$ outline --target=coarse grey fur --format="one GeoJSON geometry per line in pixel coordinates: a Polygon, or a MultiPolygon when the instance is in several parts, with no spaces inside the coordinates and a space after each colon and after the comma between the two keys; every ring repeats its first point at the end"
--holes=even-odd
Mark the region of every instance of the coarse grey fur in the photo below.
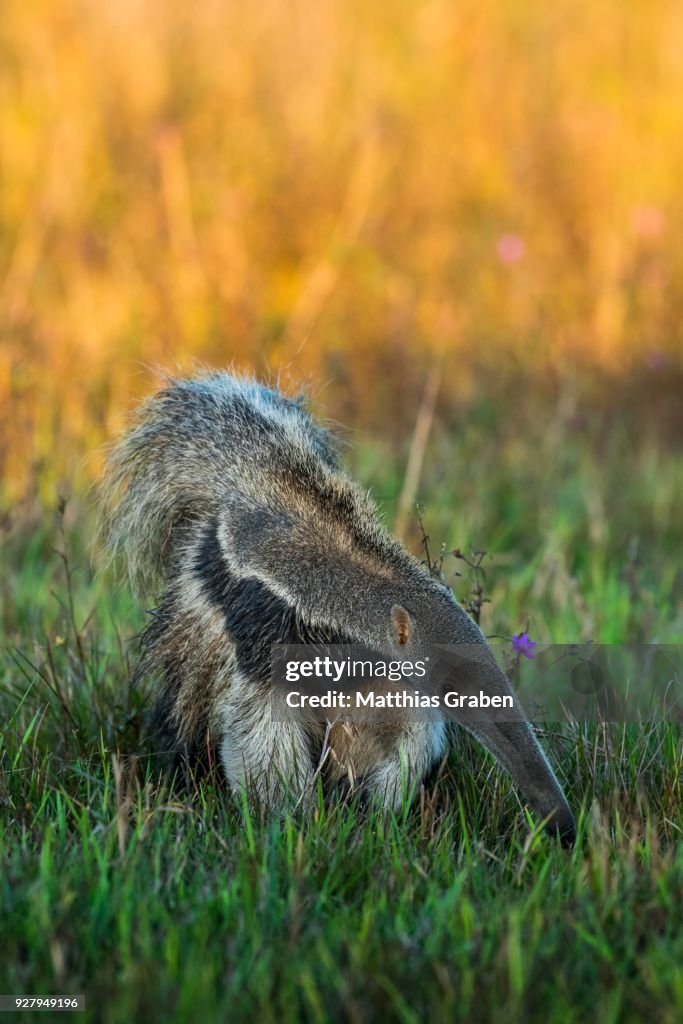
{"type": "MultiPolygon", "coordinates": [[[[479,652],[464,681],[462,666],[452,665],[462,691],[468,684],[502,696],[512,692],[479,628],[431,573],[382,527],[373,499],[341,469],[334,437],[313,420],[303,404],[248,378],[207,372],[192,379],[168,379],[161,391],[143,404],[132,427],[110,454],[105,482],[105,534],[112,553],[124,555],[135,591],[158,598],[158,604],[144,633],[138,675],[155,674],[160,687],[156,718],[164,744],[198,758],[207,745],[218,750],[228,780],[235,789],[247,784],[268,801],[281,803],[286,793],[303,794],[310,790],[324,750],[326,784],[338,786],[348,779],[396,806],[405,791],[405,769],[418,782],[442,756],[449,736],[444,721],[417,721],[407,712],[383,722],[334,722],[331,729],[311,720],[277,720],[270,697],[270,652],[274,643],[363,643],[391,658],[415,660],[432,645],[464,645],[479,652]]],[[[534,810],[568,843],[574,839],[572,811],[517,701],[513,720],[460,720],[509,772],[534,810]]]]}

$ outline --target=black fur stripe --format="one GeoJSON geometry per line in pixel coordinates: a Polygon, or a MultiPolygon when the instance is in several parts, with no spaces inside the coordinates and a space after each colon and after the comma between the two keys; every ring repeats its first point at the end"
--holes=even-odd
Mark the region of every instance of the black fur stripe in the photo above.
{"type": "Polygon", "coordinates": [[[194,571],[210,601],[222,611],[230,639],[235,644],[237,660],[243,674],[252,680],[266,682],[270,679],[272,646],[276,644],[348,644],[354,641],[336,630],[312,626],[301,619],[294,608],[258,580],[239,578],[231,573],[222,556],[215,520],[206,530],[194,566],[194,571]]]}

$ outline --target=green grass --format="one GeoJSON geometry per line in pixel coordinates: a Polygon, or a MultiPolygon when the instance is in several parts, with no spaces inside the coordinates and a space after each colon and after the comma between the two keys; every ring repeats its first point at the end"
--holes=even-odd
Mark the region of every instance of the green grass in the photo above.
{"type": "MultiPolygon", "coordinates": [[[[0,817],[0,991],[7,993],[86,992],[89,1019],[113,1021],[336,1020],[679,1020],[683,1018],[683,745],[680,725],[561,727],[541,735],[579,818],[579,842],[566,852],[538,830],[506,776],[469,740],[452,753],[439,779],[401,815],[360,815],[355,806],[319,806],[316,814],[268,819],[226,794],[214,776],[189,791],[174,791],[142,739],[147,693],[130,691],[128,680],[131,637],[144,621],[129,595],[105,573],[93,578],[85,551],[93,526],[85,503],[73,499],[64,518],[72,582],[68,587],[58,519],[28,503],[8,516],[0,579],[4,649],[1,680],[0,817]]],[[[456,434],[433,441],[421,489],[430,535],[462,549],[488,548],[484,631],[509,635],[526,626],[539,641],[678,642],[683,632],[679,597],[682,463],[672,453],[614,427],[593,451],[585,438],[527,433],[527,444],[508,438],[501,423],[481,423],[482,412],[456,434]]],[[[376,447],[352,455],[361,477],[372,484],[391,516],[403,463],[376,447]]],[[[466,599],[472,581],[453,577],[457,595],[466,599]]]]}

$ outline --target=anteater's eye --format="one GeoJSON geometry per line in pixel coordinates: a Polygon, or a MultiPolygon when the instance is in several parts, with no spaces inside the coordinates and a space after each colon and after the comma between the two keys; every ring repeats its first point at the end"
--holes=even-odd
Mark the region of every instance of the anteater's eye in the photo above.
{"type": "Polygon", "coordinates": [[[413,631],[413,621],[406,609],[399,605],[394,605],[391,610],[391,620],[393,633],[399,644],[404,645],[408,643],[411,638],[413,631]]]}

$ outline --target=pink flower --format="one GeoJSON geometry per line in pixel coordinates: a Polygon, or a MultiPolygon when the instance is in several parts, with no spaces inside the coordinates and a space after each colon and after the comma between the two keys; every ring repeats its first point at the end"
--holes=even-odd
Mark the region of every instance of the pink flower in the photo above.
{"type": "Polygon", "coordinates": [[[659,350],[652,350],[645,357],[645,362],[648,368],[652,370],[658,370],[665,369],[669,364],[670,360],[666,353],[659,350]]]}
{"type": "Polygon", "coordinates": [[[514,234],[504,234],[499,240],[497,244],[497,253],[500,261],[508,265],[516,263],[523,257],[525,250],[525,244],[522,238],[514,234]]]}
{"type": "Polygon", "coordinates": [[[662,234],[664,226],[664,216],[662,211],[659,207],[649,204],[644,204],[633,209],[631,217],[631,227],[634,234],[639,238],[650,241],[658,239],[662,234]]]}
{"type": "Polygon", "coordinates": [[[512,637],[512,645],[515,652],[523,655],[529,659],[533,659],[535,655],[534,650],[538,644],[531,640],[527,632],[524,632],[512,637]]]}

